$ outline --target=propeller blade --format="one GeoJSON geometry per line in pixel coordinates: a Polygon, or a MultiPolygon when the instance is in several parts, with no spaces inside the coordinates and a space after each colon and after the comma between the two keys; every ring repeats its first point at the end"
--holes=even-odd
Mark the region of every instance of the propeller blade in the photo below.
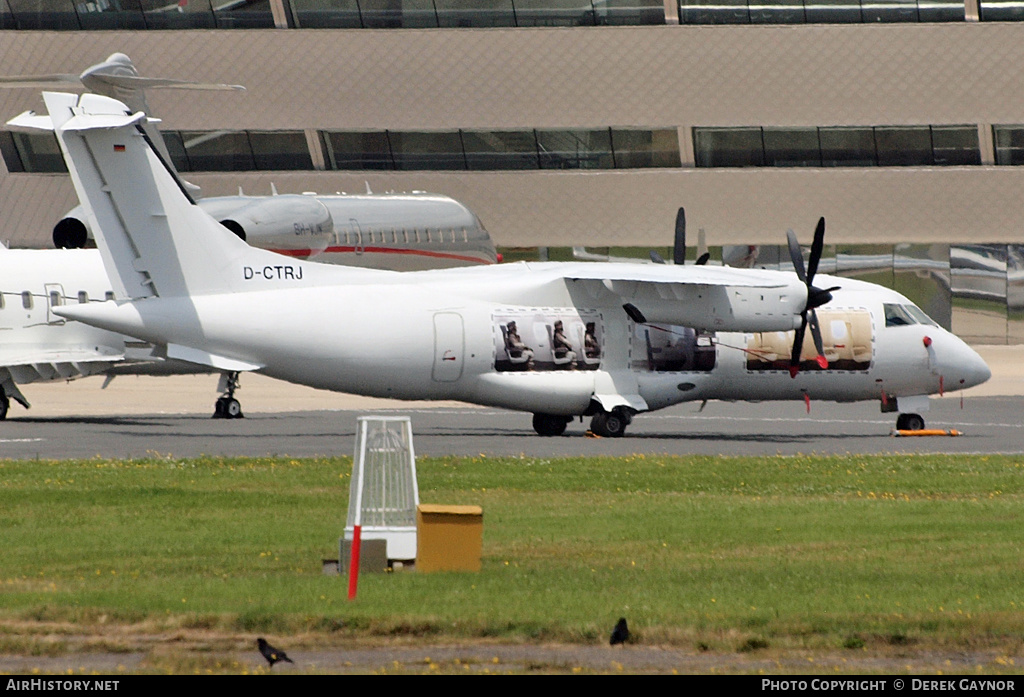
{"type": "Polygon", "coordinates": [[[807,271],[807,283],[811,284],[817,271],[821,255],[822,255],[825,230],[825,220],[822,216],[817,224],[813,239],[810,258],[807,271]]]}
{"type": "Polygon", "coordinates": [[[35,88],[39,89],[66,88],[70,85],[82,86],[79,75],[63,74],[49,74],[47,75],[25,76],[0,76],[0,88],[35,88]]]}
{"type": "Polygon", "coordinates": [[[638,324],[645,324],[647,321],[642,312],[634,305],[630,303],[626,303],[622,306],[625,312],[632,321],[638,324]]]}
{"type": "Polygon", "coordinates": [[[245,86],[214,83],[201,83],[163,78],[152,78],[140,76],[118,75],[96,73],[91,76],[114,86],[127,88],[144,89],[157,89],[161,88],[178,89],[241,91],[245,90],[245,86]]]}
{"type": "Polygon", "coordinates": [[[816,361],[820,368],[824,369],[828,369],[828,361],[824,354],[823,341],[817,316],[815,310],[811,309],[809,315],[809,319],[808,323],[810,328],[815,347],[817,352],[816,361]]]}
{"type": "Polygon", "coordinates": [[[706,265],[710,258],[710,253],[704,252],[697,260],[695,264],[701,266],[706,265]]]}
{"type": "Polygon", "coordinates": [[[680,207],[677,212],[675,227],[675,232],[673,254],[673,263],[677,265],[684,265],[686,257],[686,230],[685,209],[680,207]]]}
{"type": "Polygon", "coordinates": [[[791,259],[798,277],[803,283],[807,284],[807,276],[805,270],[804,262],[800,246],[795,234],[792,230],[787,230],[787,238],[789,251],[791,259]]]}
{"type": "Polygon", "coordinates": [[[666,264],[665,260],[664,260],[659,253],[654,250],[650,250],[649,255],[652,262],[656,264],[666,264]]]}
{"type": "Polygon", "coordinates": [[[801,325],[795,334],[790,362],[789,371],[792,378],[795,378],[800,369],[800,363],[805,332],[808,322],[806,311],[802,316],[802,321],[801,325]]]}

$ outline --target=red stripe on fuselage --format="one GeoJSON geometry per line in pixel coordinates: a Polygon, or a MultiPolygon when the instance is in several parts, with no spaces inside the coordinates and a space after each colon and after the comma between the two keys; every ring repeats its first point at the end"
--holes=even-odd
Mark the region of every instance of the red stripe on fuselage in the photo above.
{"type": "MultiPolygon", "coordinates": [[[[475,257],[450,253],[400,248],[374,247],[363,247],[361,253],[402,254],[455,260],[485,264],[491,264],[492,262],[475,257]]],[[[311,249],[271,249],[270,251],[289,257],[311,257],[315,252],[311,249]]],[[[355,247],[347,246],[345,247],[329,247],[318,253],[358,253],[355,247]]]]}

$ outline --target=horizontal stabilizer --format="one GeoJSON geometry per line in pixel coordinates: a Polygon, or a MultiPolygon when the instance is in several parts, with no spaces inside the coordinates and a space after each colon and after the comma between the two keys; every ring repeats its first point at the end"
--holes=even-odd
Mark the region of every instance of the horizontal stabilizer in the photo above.
{"type": "Polygon", "coordinates": [[[175,344],[168,344],[167,349],[167,358],[175,359],[212,367],[219,370],[236,371],[242,372],[259,370],[264,366],[216,355],[205,351],[175,344]]]}

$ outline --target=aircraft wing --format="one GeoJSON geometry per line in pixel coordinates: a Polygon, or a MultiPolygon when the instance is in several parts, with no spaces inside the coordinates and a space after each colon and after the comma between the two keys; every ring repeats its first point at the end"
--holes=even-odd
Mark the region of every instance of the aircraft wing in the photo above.
{"type": "Polygon", "coordinates": [[[565,274],[567,279],[576,280],[650,283],[654,284],[773,288],[787,287],[794,284],[796,277],[791,274],[758,270],[739,270],[727,267],[716,266],[640,264],[574,264],[572,270],[565,274]]]}
{"type": "Polygon", "coordinates": [[[0,386],[6,395],[29,409],[30,403],[16,385],[39,381],[68,380],[101,372],[114,363],[124,360],[124,352],[105,347],[91,348],[82,347],[44,348],[21,345],[11,346],[0,346],[0,386]]]}
{"type": "MultiPolygon", "coordinates": [[[[81,364],[99,362],[116,362],[124,359],[124,352],[106,347],[67,347],[55,348],[35,347],[28,345],[0,346],[0,368],[14,368],[22,366],[36,366],[49,365],[53,366],[81,364]]],[[[76,377],[85,373],[75,370],[65,377],[76,377]]]]}
{"type": "Polygon", "coordinates": [[[611,293],[617,296],[627,314],[636,323],[659,322],[715,331],[739,331],[743,332],[788,331],[798,327],[807,301],[807,287],[793,274],[775,271],[700,266],[619,264],[581,264],[571,264],[563,275],[571,291],[577,289],[597,300],[611,293]]]}

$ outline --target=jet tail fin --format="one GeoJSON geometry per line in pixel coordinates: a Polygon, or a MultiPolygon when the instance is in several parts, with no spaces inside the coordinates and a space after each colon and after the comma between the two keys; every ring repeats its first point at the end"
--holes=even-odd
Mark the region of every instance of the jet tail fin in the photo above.
{"type": "MultiPolygon", "coordinates": [[[[57,136],[77,192],[95,235],[106,242],[98,245],[118,297],[136,299],[154,296],[201,295],[229,290],[239,282],[228,271],[228,267],[237,268],[236,260],[258,250],[251,249],[195,205],[193,201],[142,127],[147,118],[143,112],[130,113],[121,102],[102,96],[44,93],[50,124],[57,136]]],[[[36,117],[31,125],[39,127],[42,120],[36,117]]]]}

